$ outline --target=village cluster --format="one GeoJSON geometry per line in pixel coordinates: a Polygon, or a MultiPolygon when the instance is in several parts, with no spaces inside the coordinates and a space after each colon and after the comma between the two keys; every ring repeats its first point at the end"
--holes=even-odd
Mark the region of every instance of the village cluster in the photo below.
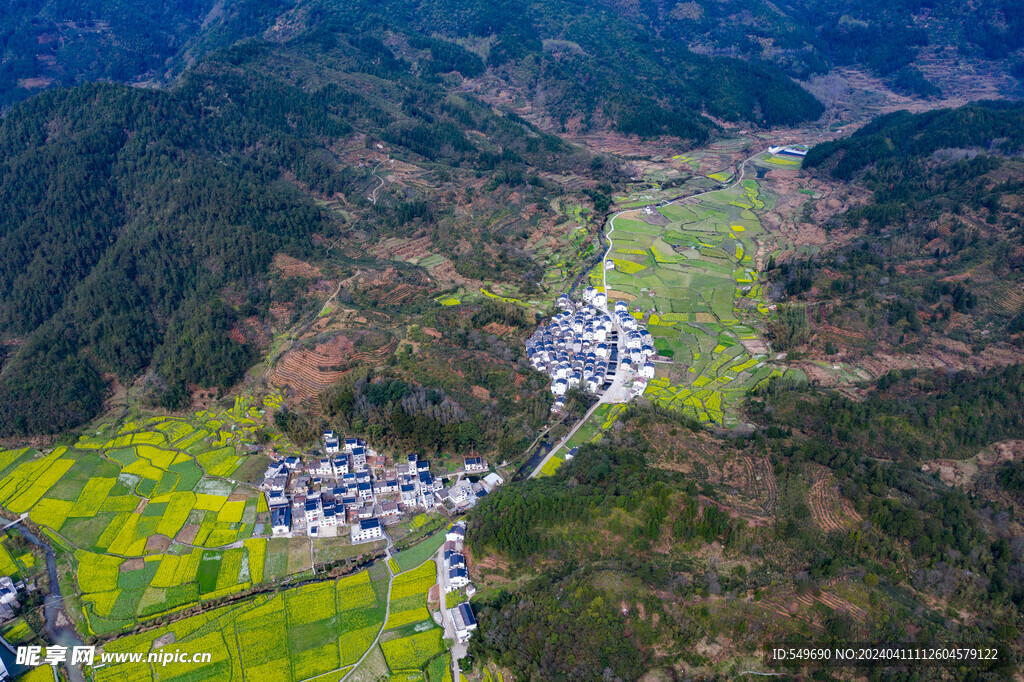
{"type": "Polygon", "coordinates": [[[353,544],[375,540],[383,537],[383,525],[398,521],[404,513],[442,509],[450,513],[464,511],[505,481],[497,474],[488,472],[488,463],[479,457],[465,457],[462,470],[435,477],[431,472],[430,462],[414,453],[407,455],[406,460],[389,466],[387,460],[358,438],[340,439],[332,430],[323,433],[321,450],[314,450],[307,464],[297,455],[275,460],[266,470],[261,488],[266,496],[274,535],[304,534],[313,537],[336,537],[347,525],[353,544]],[[455,481],[446,487],[444,478],[455,481]]]}
{"type": "Polygon", "coordinates": [[[638,394],[646,389],[647,381],[655,377],[655,367],[652,361],[655,351],[652,336],[629,311],[625,301],[617,301],[612,312],[607,311],[607,295],[589,286],[582,294],[583,302],[576,302],[564,293],[555,304],[562,310],[545,325],[541,325],[526,341],[526,353],[533,367],[551,377],[551,391],[557,397],[554,408],[557,412],[564,404],[564,396],[569,389],[580,387],[599,395],[609,389],[618,375],[625,381],[632,380],[632,392],[638,394]]]}

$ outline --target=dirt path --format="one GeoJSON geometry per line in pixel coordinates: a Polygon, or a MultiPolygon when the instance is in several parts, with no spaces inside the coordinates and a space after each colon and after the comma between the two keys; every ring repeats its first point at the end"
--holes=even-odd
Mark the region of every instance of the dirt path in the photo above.
{"type": "Polygon", "coordinates": [[[390,611],[390,604],[392,588],[395,575],[391,568],[390,562],[393,543],[389,535],[385,532],[384,534],[388,541],[383,560],[389,575],[389,579],[385,615],[381,627],[374,640],[364,653],[360,659],[356,662],[345,676],[341,678],[340,682],[345,682],[352,674],[358,670],[360,666],[378,644],[386,626],[390,611]]]}
{"type": "Polygon", "coordinates": [[[377,175],[377,171],[384,162],[385,161],[380,161],[370,173],[379,180],[378,186],[373,189],[369,198],[372,204],[376,205],[377,197],[377,192],[385,185],[385,180],[381,176],[377,175]]]}

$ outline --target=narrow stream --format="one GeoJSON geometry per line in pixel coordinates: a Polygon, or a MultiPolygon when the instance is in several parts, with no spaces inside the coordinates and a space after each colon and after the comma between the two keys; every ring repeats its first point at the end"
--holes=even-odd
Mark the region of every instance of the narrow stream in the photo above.
{"type": "MultiPolygon", "coordinates": [[[[44,550],[49,578],[50,590],[44,601],[44,609],[45,627],[48,643],[69,647],[69,659],[71,647],[85,645],[79,636],[63,609],[63,600],[58,579],[55,553],[52,548],[21,523],[16,523],[10,527],[15,530],[29,541],[44,550]]],[[[84,682],[85,678],[80,668],[68,665],[67,668],[71,682],[84,682]]]]}

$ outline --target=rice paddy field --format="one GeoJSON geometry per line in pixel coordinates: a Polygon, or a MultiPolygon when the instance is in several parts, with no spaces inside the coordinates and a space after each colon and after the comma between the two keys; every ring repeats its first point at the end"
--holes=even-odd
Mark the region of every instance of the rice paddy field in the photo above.
{"type": "MultiPolygon", "coordinates": [[[[626,212],[614,217],[610,257],[616,268],[606,273],[609,302],[624,299],[635,314],[642,315],[660,356],[672,361],[658,364],[657,378],[649,382],[645,396],[652,401],[683,411],[705,423],[729,426],[738,423],[728,408],[751,389],[779,372],[769,361],[759,331],[771,312],[765,301],[754,258],[759,239],[766,234],[755,212],[773,204],[776,198],[763,192],[755,179],[747,178],[736,186],[669,205],[626,212]]],[[[586,441],[604,418],[595,414],[592,423],[581,428],[574,440],[586,441]]],[[[710,175],[720,180],[728,180],[725,173],[710,175]]],[[[768,162],[760,157],[754,163],[768,162]]]]}
{"type": "MultiPolygon", "coordinates": [[[[231,408],[218,413],[201,412],[189,418],[154,417],[104,425],[70,447],[58,447],[45,454],[28,448],[0,452],[0,504],[12,513],[27,513],[65,560],[74,566],[78,595],[69,595],[69,611],[85,634],[104,635],[119,632],[161,615],[242,592],[254,586],[311,569],[306,539],[271,538],[265,498],[254,489],[238,484],[233,477],[243,466],[264,466],[267,460],[263,455],[240,455],[241,446],[253,439],[263,408],[239,397],[231,408]]],[[[24,573],[21,557],[10,557],[0,544],[0,571],[7,571],[7,563],[24,573]]]]}
{"type": "Polygon", "coordinates": [[[249,680],[293,682],[331,673],[338,680],[358,661],[373,643],[384,622],[388,583],[386,570],[381,563],[369,569],[340,579],[307,584],[270,595],[263,595],[173,622],[166,626],[111,641],[103,648],[108,652],[149,652],[165,647],[186,652],[211,652],[211,663],[199,665],[194,663],[169,665],[129,663],[108,666],[94,671],[97,682],[129,680],[249,680]]]}

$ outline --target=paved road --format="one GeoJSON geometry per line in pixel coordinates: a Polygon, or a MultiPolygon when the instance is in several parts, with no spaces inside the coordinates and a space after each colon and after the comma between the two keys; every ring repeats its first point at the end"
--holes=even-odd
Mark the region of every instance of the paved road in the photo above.
{"type": "Polygon", "coordinates": [[[461,643],[457,640],[454,620],[446,605],[447,583],[447,577],[444,567],[444,549],[442,545],[435,557],[437,569],[437,582],[439,593],[439,603],[441,611],[442,624],[445,638],[453,642],[450,652],[452,657],[452,666],[453,680],[458,681],[461,673],[459,664],[459,660],[467,655],[467,645],[461,643]]]}
{"type": "MultiPolygon", "coordinates": [[[[529,478],[535,478],[545,465],[568,441],[602,404],[628,402],[628,398],[623,394],[625,378],[620,365],[612,385],[574,426],[566,436],[554,446],[531,473],[529,478]]],[[[746,164],[764,151],[761,150],[740,162],[737,178],[726,186],[671,200],[659,205],[664,206],[718,192],[730,190],[740,184],[744,178],[746,164]]],[[[621,211],[612,215],[608,221],[609,229],[604,236],[609,244],[601,260],[603,290],[607,293],[607,271],[605,264],[611,253],[613,244],[611,236],[615,229],[614,222],[621,215],[639,210],[634,208],[621,211]]],[[[623,331],[619,329],[612,316],[614,326],[619,332],[620,342],[624,339],[623,331]]],[[[602,310],[610,315],[607,304],[602,310]]],[[[620,343],[620,361],[622,356],[620,343]]]]}
{"type": "Polygon", "coordinates": [[[533,478],[537,476],[547,462],[551,460],[558,451],[565,446],[568,441],[591,416],[604,401],[604,395],[602,398],[592,406],[585,414],[572,428],[566,436],[555,445],[541,461],[528,478],[533,478]]]}

